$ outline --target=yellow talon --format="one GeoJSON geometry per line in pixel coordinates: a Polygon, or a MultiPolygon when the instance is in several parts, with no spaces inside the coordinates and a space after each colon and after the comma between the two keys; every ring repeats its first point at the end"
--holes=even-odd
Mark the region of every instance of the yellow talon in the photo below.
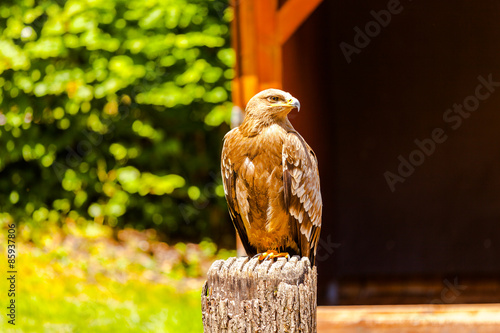
{"type": "Polygon", "coordinates": [[[282,257],[289,259],[289,254],[285,252],[282,252],[280,253],[274,250],[267,250],[266,252],[259,254],[259,261],[265,260],[268,259],[272,259],[282,257]]]}

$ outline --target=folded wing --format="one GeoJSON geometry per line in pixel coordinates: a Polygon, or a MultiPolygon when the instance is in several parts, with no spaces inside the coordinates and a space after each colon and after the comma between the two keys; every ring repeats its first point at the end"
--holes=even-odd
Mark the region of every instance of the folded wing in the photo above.
{"type": "Polygon", "coordinates": [[[321,226],[322,206],[322,201],[320,189],[320,183],[317,159],[314,153],[301,136],[296,132],[289,132],[286,137],[283,147],[283,173],[285,204],[285,208],[289,210],[291,229],[296,240],[302,256],[309,257],[310,261],[314,264],[321,226]]]}
{"type": "MultiPolygon", "coordinates": [[[[243,183],[244,181],[234,168],[234,164],[231,160],[230,153],[232,149],[236,149],[238,148],[227,143],[228,138],[235,134],[233,129],[226,136],[222,152],[221,161],[221,170],[224,189],[226,199],[233,224],[239,236],[246,251],[247,255],[251,256],[257,253],[256,249],[249,243],[246,228],[249,228],[250,220],[249,222],[250,217],[247,188],[243,183]]],[[[236,154],[237,157],[242,154],[236,154]]]]}

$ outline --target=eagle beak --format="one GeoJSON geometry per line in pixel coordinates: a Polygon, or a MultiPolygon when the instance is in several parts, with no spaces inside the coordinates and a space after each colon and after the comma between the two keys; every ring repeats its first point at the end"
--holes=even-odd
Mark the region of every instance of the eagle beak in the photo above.
{"type": "Polygon", "coordinates": [[[293,107],[297,108],[298,111],[300,111],[300,105],[301,107],[299,100],[293,97],[289,99],[288,98],[287,103],[288,105],[293,107]]]}

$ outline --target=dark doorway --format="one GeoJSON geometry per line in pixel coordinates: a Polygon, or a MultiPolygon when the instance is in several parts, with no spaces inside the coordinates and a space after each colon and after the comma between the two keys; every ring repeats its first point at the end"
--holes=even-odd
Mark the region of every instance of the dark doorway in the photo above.
{"type": "Polygon", "coordinates": [[[366,304],[381,302],[405,303],[434,301],[449,280],[467,284],[468,290],[451,301],[456,302],[500,302],[500,288],[495,279],[500,274],[500,3],[492,0],[478,2],[464,1],[332,1],[326,0],[285,45],[283,50],[284,78],[283,87],[301,100],[303,112],[291,115],[291,121],[315,150],[319,159],[324,207],[321,251],[325,260],[319,263],[319,303],[366,304]],[[397,285],[396,291],[420,286],[417,297],[383,298],[387,285],[397,285]],[[371,294],[365,291],[373,284],[380,288],[371,294]],[[476,285],[489,286],[478,295],[476,285]],[[355,37],[363,31],[367,38],[355,37]],[[392,11],[390,21],[385,13],[392,11]]]}

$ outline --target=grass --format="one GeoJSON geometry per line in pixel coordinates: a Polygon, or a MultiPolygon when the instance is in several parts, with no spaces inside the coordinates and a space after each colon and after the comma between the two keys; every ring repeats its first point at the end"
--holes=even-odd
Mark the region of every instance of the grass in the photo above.
{"type": "Polygon", "coordinates": [[[109,281],[101,281],[94,285],[77,283],[75,286],[71,280],[63,284],[61,280],[54,279],[29,285],[33,288],[20,288],[16,329],[12,329],[4,323],[1,328],[1,332],[180,332],[202,332],[201,312],[199,304],[199,292],[193,291],[179,294],[167,286],[138,283],[127,283],[123,284],[109,281]]]}
{"type": "MultiPolygon", "coordinates": [[[[16,296],[16,326],[8,324],[5,310],[1,311],[0,332],[158,332],[203,332],[200,303],[201,287],[207,270],[213,260],[230,256],[233,252],[216,252],[213,243],[166,245],[145,232],[126,230],[118,236],[118,241],[111,240],[109,230],[96,234],[94,229],[91,237],[80,231],[65,235],[55,232],[36,245],[28,241],[18,241],[16,296]]],[[[2,310],[6,307],[9,300],[5,292],[8,288],[8,280],[1,278],[0,283],[2,310]]],[[[0,260],[1,272],[7,271],[6,260],[0,260]]],[[[5,254],[5,243],[3,239],[0,247],[5,254]]]]}

